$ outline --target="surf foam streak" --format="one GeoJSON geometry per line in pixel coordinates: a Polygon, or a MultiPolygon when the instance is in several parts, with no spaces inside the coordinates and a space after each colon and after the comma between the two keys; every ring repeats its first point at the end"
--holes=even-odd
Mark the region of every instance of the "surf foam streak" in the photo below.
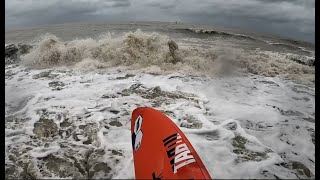
{"type": "MultiPolygon", "coordinates": [[[[269,51],[253,50],[247,50],[222,46],[213,46],[205,48],[192,45],[178,44],[167,36],[156,33],[146,33],[139,30],[135,32],[130,32],[126,33],[122,36],[114,37],[109,34],[103,35],[97,39],[78,39],[67,42],[62,41],[58,37],[49,34],[42,36],[30,53],[21,57],[23,64],[29,65],[40,68],[45,68],[66,65],[88,70],[120,66],[125,66],[129,69],[153,69],[157,73],[164,73],[180,71],[187,74],[198,75],[205,75],[246,74],[251,73],[259,75],[274,77],[279,75],[291,79],[296,79],[314,81],[314,67],[301,64],[291,59],[300,57],[293,54],[285,53],[278,53],[269,51]]],[[[303,56],[301,61],[308,60],[313,58],[303,56]]]]}

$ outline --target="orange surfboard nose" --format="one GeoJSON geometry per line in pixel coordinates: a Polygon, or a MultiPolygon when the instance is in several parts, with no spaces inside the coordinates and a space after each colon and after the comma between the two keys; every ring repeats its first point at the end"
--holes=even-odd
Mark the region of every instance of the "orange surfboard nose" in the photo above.
{"type": "Polygon", "coordinates": [[[131,126],[132,142],[133,154],[134,158],[135,176],[138,179],[211,179],[209,174],[197,153],[181,130],[177,127],[175,123],[165,115],[159,111],[148,107],[138,107],[132,113],[131,126]]]}

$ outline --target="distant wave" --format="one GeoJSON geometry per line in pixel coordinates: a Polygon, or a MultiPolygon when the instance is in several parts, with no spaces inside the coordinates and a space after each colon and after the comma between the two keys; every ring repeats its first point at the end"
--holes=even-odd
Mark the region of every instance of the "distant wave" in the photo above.
{"type": "Polygon", "coordinates": [[[275,42],[268,40],[263,39],[248,35],[221,31],[214,30],[210,29],[196,28],[185,28],[183,29],[177,29],[186,33],[193,33],[201,35],[208,35],[225,37],[229,37],[237,39],[249,40],[252,41],[260,42],[276,47],[274,48],[279,47],[284,48],[288,50],[299,51],[308,54],[312,54],[312,51],[307,50],[303,47],[301,46],[312,47],[311,43],[304,42],[288,39],[284,39],[278,38],[279,40],[284,42],[275,42]]]}
{"type": "Polygon", "coordinates": [[[241,34],[237,34],[226,32],[214,30],[211,30],[199,28],[187,28],[183,29],[179,29],[179,30],[189,32],[200,34],[205,34],[214,35],[225,36],[238,38],[242,39],[246,39],[250,40],[259,41],[259,40],[255,38],[248,35],[241,34]]]}
{"type": "Polygon", "coordinates": [[[305,49],[305,48],[297,46],[298,45],[292,45],[284,43],[274,42],[266,42],[269,44],[276,47],[281,47],[291,50],[304,52],[310,54],[313,52],[305,49]]]}

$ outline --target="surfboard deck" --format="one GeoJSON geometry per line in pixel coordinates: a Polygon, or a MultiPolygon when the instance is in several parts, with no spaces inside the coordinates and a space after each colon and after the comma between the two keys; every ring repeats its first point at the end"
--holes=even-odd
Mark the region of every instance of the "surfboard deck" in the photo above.
{"type": "Polygon", "coordinates": [[[211,179],[211,178],[203,163],[193,147],[184,134],[171,119],[161,112],[149,107],[139,107],[132,112],[131,127],[132,140],[135,174],[136,179],[211,179]]]}

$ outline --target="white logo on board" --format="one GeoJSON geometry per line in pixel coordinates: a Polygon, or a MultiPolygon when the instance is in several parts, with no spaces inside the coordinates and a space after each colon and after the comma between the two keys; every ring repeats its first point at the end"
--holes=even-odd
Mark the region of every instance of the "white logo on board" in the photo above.
{"type": "Polygon", "coordinates": [[[133,146],[135,151],[137,151],[141,145],[143,136],[143,133],[141,129],[142,124],[143,120],[142,116],[139,115],[136,120],[135,122],[134,129],[134,133],[132,138],[134,138],[133,141],[133,146]]]}

